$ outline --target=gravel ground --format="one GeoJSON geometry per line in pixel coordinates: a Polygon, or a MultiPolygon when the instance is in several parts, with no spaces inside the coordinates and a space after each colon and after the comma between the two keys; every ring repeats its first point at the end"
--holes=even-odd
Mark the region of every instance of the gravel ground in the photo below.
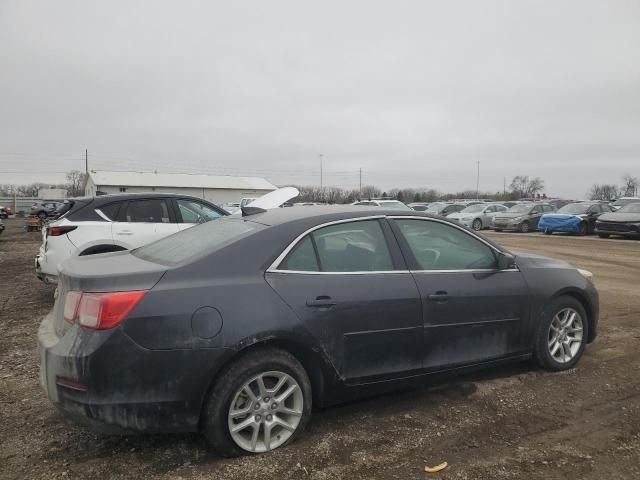
{"type": "Polygon", "coordinates": [[[601,296],[600,336],[587,350],[577,369],[559,374],[544,373],[527,363],[487,371],[429,388],[391,394],[315,412],[307,432],[295,443],[272,454],[224,460],[212,453],[199,435],[105,436],[66,423],[44,396],[39,387],[36,333],[40,319],[53,305],[53,288],[40,283],[33,274],[33,258],[39,246],[39,233],[22,233],[18,219],[6,220],[7,229],[0,238],[0,478],[58,478],[267,479],[354,479],[522,479],[638,479],[640,474],[640,242],[532,234],[489,234],[508,248],[562,258],[576,266],[593,271],[601,296]],[[425,474],[423,466],[447,461],[450,467],[437,474],[425,474]]]}

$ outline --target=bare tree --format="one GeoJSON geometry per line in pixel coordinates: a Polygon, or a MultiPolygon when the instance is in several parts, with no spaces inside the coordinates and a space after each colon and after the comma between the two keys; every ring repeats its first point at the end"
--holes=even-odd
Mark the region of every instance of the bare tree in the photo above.
{"type": "Polygon", "coordinates": [[[621,196],[635,196],[637,193],[639,182],[637,177],[634,177],[627,173],[623,177],[623,184],[620,191],[621,196]]]}
{"type": "Polygon", "coordinates": [[[86,174],[78,170],[73,170],[66,173],[66,178],[67,182],[65,186],[67,190],[67,194],[71,197],[80,196],[84,194],[84,190],[86,179],[86,174]]]}
{"type": "Polygon", "coordinates": [[[540,192],[544,189],[544,181],[540,177],[536,177],[531,179],[527,176],[519,176],[514,177],[510,185],[511,190],[515,193],[520,197],[531,197],[540,192]]]}
{"type": "Polygon", "coordinates": [[[618,187],[616,185],[608,184],[594,184],[591,188],[588,194],[591,200],[609,200],[614,199],[618,197],[619,193],[618,187]]]}

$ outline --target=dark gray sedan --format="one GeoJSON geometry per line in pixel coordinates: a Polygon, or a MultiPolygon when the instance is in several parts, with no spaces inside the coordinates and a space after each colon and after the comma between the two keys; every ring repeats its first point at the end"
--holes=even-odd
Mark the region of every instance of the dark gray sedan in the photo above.
{"type": "Polygon", "coordinates": [[[304,429],[313,404],[326,406],[357,397],[422,383],[439,374],[533,358],[545,369],[558,371],[575,367],[585,348],[596,337],[599,305],[591,274],[559,261],[538,256],[514,255],[489,240],[455,222],[418,212],[354,207],[307,207],[263,211],[254,208],[251,215],[225,217],[187,230],[132,251],[77,257],[63,264],[54,310],[43,320],[39,332],[42,386],[50,399],[65,415],[104,431],[183,432],[202,431],[217,450],[227,456],[268,451],[289,443],[304,429]]]}

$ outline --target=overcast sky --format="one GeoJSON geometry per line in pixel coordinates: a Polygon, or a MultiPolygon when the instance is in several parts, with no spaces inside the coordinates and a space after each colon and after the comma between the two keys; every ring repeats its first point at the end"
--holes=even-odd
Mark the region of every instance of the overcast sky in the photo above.
{"type": "Polygon", "coordinates": [[[517,173],[544,178],[548,195],[580,198],[594,182],[619,182],[625,172],[640,176],[640,1],[628,1],[423,1],[300,1],[75,1],[0,0],[0,183],[61,180],[68,169],[84,169],[84,148],[88,147],[90,169],[178,171],[262,176],[277,184],[319,184],[319,155],[323,153],[325,184],[357,188],[359,167],[363,169],[363,183],[383,187],[428,187],[444,191],[475,189],[476,162],[480,160],[480,190],[498,190],[517,173]]]}

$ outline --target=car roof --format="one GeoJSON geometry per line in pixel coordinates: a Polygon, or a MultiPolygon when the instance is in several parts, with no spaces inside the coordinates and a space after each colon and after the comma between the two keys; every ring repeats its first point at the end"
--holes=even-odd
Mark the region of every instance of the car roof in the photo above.
{"type": "Polygon", "coordinates": [[[205,200],[191,195],[170,193],[154,192],[143,192],[141,193],[121,193],[102,195],[83,197],[75,197],[68,200],[84,202],[88,202],[92,200],[99,203],[108,203],[112,201],[128,200],[132,199],[149,198],[189,198],[201,200],[205,200]]]}
{"type": "Polygon", "coordinates": [[[435,218],[442,220],[442,217],[418,211],[390,209],[381,207],[366,207],[354,205],[335,205],[331,206],[321,205],[311,206],[270,209],[264,212],[244,216],[243,219],[271,226],[295,222],[303,220],[318,224],[347,219],[354,218],[385,216],[401,216],[435,218]]]}

